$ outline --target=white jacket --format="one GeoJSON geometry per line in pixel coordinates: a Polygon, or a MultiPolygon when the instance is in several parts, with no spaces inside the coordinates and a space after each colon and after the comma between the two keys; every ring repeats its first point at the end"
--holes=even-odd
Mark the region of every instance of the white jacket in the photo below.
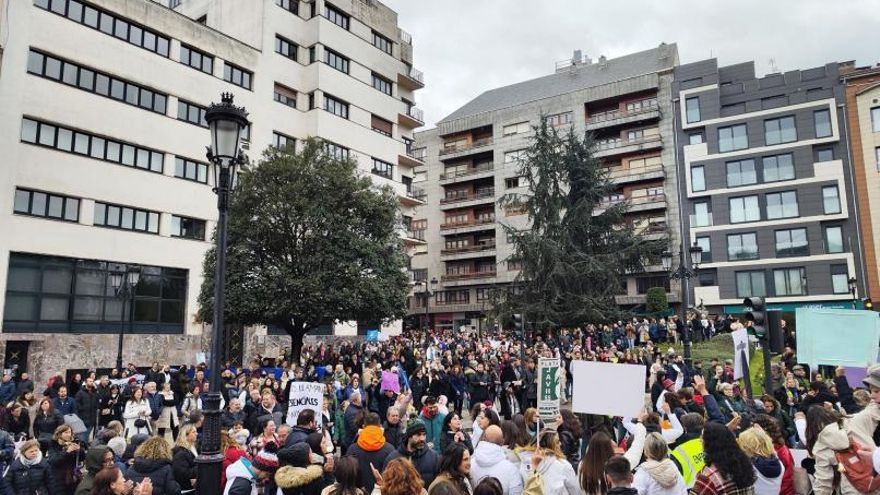
{"type": "Polygon", "coordinates": [[[476,486],[485,477],[496,477],[501,483],[504,495],[521,495],[523,491],[523,482],[518,467],[507,458],[506,453],[502,447],[488,441],[478,442],[471,459],[470,478],[472,486],[476,486]]]}
{"type": "MultiPolygon", "coordinates": [[[[543,483],[543,493],[557,495],[580,495],[581,492],[576,473],[570,463],[565,459],[559,459],[550,453],[546,453],[537,470],[542,475],[543,483]]],[[[520,473],[522,480],[527,480],[531,473],[531,457],[533,452],[529,451],[525,451],[520,454],[520,473]]]]}
{"type": "Polygon", "coordinates": [[[124,429],[126,438],[130,438],[136,434],[142,433],[145,434],[150,434],[149,425],[151,421],[151,409],[149,403],[145,398],[139,402],[127,401],[125,407],[123,414],[124,424],[124,429]],[[146,426],[139,428],[134,425],[137,419],[146,419],[146,426]]]}
{"type": "Polygon", "coordinates": [[[687,489],[682,476],[672,461],[668,457],[662,461],[647,461],[639,466],[635,473],[632,487],[637,489],[640,495],[687,495],[687,489]]]}

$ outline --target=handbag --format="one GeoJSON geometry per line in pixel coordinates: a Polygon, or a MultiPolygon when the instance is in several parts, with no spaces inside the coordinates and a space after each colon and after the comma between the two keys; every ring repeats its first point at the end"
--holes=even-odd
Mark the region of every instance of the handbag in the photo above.
{"type": "Polygon", "coordinates": [[[134,426],[137,428],[143,428],[147,427],[147,422],[144,418],[139,418],[134,421],[134,426]]]}

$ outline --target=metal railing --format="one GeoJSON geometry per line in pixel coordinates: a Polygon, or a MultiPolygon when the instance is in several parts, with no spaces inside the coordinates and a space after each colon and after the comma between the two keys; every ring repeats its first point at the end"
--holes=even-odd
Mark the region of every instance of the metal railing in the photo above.
{"type": "Polygon", "coordinates": [[[463,227],[474,226],[489,224],[495,223],[496,220],[494,216],[490,218],[479,218],[469,222],[453,223],[445,223],[440,225],[441,230],[457,228],[463,227]]]}
{"type": "Polygon", "coordinates": [[[406,146],[406,155],[412,158],[423,162],[427,155],[427,151],[426,148],[421,148],[413,149],[411,145],[406,146]]]}
{"type": "Polygon", "coordinates": [[[416,69],[410,66],[408,72],[406,75],[407,77],[420,83],[420,84],[424,84],[424,77],[423,72],[416,69]]]}
{"type": "Polygon", "coordinates": [[[412,44],[412,35],[407,32],[401,29],[399,29],[399,33],[400,41],[403,43],[408,44],[412,44]]]}
{"type": "Polygon", "coordinates": [[[494,198],[495,194],[494,188],[491,190],[472,194],[462,195],[458,195],[451,197],[445,197],[439,202],[442,204],[454,203],[489,198],[494,198]]]}
{"type": "Polygon", "coordinates": [[[596,143],[597,150],[600,151],[614,149],[632,145],[645,144],[661,141],[661,135],[653,135],[651,136],[646,136],[635,140],[615,139],[600,141],[596,143]]]}
{"type": "Polygon", "coordinates": [[[493,144],[493,138],[490,136],[477,139],[465,144],[459,145],[444,146],[439,153],[441,155],[445,155],[465,151],[475,148],[486,146],[493,144]]]}
{"type": "Polygon", "coordinates": [[[485,243],[477,245],[473,245],[462,247],[448,248],[441,250],[441,254],[453,254],[491,250],[496,248],[496,242],[490,243],[485,243]]]}
{"type": "Polygon", "coordinates": [[[494,270],[492,271],[484,271],[472,272],[461,274],[449,274],[441,276],[441,280],[462,280],[484,278],[495,277],[498,271],[494,270]]]}
{"type": "Polygon", "coordinates": [[[630,111],[624,110],[612,110],[599,113],[589,117],[587,120],[587,124],[591,124],[613,120],[655,111],[659,109],[659,105],[655,100],[646,106],[639,109],[630,111]]]}
{"type": "Polygon", "coordinates": [[[424,122],[423,110],[418,108],[414,106],[409,106],[406,113],[408,116],[420,122],[424,122]]]}
{"type": "Polygon", "coordinates": [[[475,167],[471,167],[467,169],[463,170],[457,170],[452,172],[448,172],[440,174],[440,180],[450,179],[472,175],[478,174],[484,172],[491,171],[495,168],[493,163],[489,163],[475,167]]]}
{"type": "Polygon", "coordinates": [[[414,187],[406,190],[406,195],[407,197],[421,201],[424,201],[426,197],[426,191],[421,188],[414,187]]]}
{"type": "Polygon", "coordinates": [[[655,166],[647,167],[627,168],[619,167],[609,168],[609,173],[608,175],[610,179],[615,179],[632,176],[654,172],[663,171],[663,165],[657,165],[655,166]]]}

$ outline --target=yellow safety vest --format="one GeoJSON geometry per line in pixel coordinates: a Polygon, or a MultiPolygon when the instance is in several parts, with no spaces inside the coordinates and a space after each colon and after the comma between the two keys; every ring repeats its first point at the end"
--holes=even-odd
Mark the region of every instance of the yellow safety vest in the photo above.
{"type": "Polygon", "coordinates": [[[671,456],[677,463],[681,469],[684,482],[689,489],[693,487],[695,483],[697,475],[705,466],[705,457],[701,438],[695,438],[683,443],[671,452],[671,456]]]}

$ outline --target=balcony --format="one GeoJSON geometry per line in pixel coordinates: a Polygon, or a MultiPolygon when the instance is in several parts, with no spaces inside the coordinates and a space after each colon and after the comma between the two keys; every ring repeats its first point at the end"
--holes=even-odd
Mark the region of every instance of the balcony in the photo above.
{"type": "Polygon", "coordinates": [[[471,283],[478,283],[483,280],[496,277],[497,273],[494,269],[491,271],[483,271],[458,274],[452,274],[444,275],[440,278],[445,287],[449,287],[461,285],[465,285],[471,283]]]}
{"type": "Polygon", "coordinates": [[[586,124],[587,130],[591,130],[627,124],[660,118],[660,113],[658,105],[655,101],[651,106],[633,111],[618,110],[603,112],[592,116],[587,119],[586,124]]]}
{"type": "Polygon", "coordinates": [[[402,29],[398,29],[399,33],[400,47],[400,57],[403,62],[410,64],[412,64],[413,60],[413,56],[412,35],[402,29]]]}
{"type": "Polygon", "coordinates": [[[662,165],[649,167],[627,168],[619,167],[609,168],[608,179],[615,184],[623,184],[650,180],[661,179],[665,178],[665,172],[662,165]]]}
{"type": "Polygon", "coordinates": [[[414,106],[408,106],[407,111],[398,113],[398,124],[405,126],[405,127],[413,129],[424,125],[424,118],[422,110],[414,106]]]}
{"type": "Polygon", "coordinates": [[[495,189],[484,191],[477,193],[473,193],[457,195],[450,197],[445,197],[441,199],[440,204],[441,209],[457,208],[474,206],[480,204],[487,203],[491,203],[495,201],[495,189]]]}
{"type": "Polygon", "coordinates": [[[659,193],[646,195],[628,199],[630,206],[628,212],[639,212],[657,209],[664,209],[667,207],[667,203],[665,193],[661,192],[659,193]]]}
{"type": "Polygon", "coordinates": [[[406,206],[417,206],[425,204],[426,200],[426,193],[422,188],[412,187],[398,194],[398,196],[400,203],[406,206]]]}
{"type": "Polygon", "coordinates": [[[662,138],[658,135],[653,135],[634,140],[615,139],[600,141],[596,142],[595,157],[606,157],[615,155],[639,152],[653,149],[662,148],[662,138]]]}
{"type": "Polygon", "coordinates": [[[496,248],[496,242],[486,243],[464,247],[445,249],[441,250],[441,258],[448,261],[476,257],[490,256],[496,248]]]}
{"type": "Polygon", "coordinates": [[[494,163],[488,163],[475,167],[471,167],[465,170],[458,170],[451,172],[439,174],[440,184],[447,184],[469,180],[473,180],[491,176],[494,169],[494,163]]]}
{"type": "Polygon", "coordinates": [[[414,167],[423,166],[428,151],[424,148],[413,149],[411,144],[406,146],[405,153],[399,155],[398,163],[403,166],[414,167]]]}
{"type": "Polygon", "coordinates": [[[481,148],[492,145],[494,141],[492,136],[488,136],[474,140],[470,142],[459,145],[445,145],[439,152],[440,156],[452,155],[463,156],[472,151],[481,148]]]}
{"type": "Polygon", "coordinates": [[[662,221],[651,221],[641,225],[635,225],[634,228],[636,233],[642,235],[647,240],[657,240],[666,238],[668,234],[668,223],[664,220],[662,221]]]}
{"type": "Polygon", "coordinates": [[[424,77],[422,72],[410,66],[405,72],[399,72],[397,77],[398,85],[403,88],[413,91],[420,89],[424,87],[424,77]]]}
{"type": "Polygon", "coordinates": [[[440,225],[440,230],[443,231],[443,235],[449,235],[474,232],[489,230],[494,230],[496,223],[495,217],[494,216],[490,218],[480,219],[476,219],[469,222],[455,223],[445,223],[440,225]]]}
{"type": "Polygon", "coordinates": [[[425,236],[425,230],[414,230],[406,229],[401,231],[401,236],[403,239],[405,244],[411,246],[422,245],[426,245],[425,236]]]}

